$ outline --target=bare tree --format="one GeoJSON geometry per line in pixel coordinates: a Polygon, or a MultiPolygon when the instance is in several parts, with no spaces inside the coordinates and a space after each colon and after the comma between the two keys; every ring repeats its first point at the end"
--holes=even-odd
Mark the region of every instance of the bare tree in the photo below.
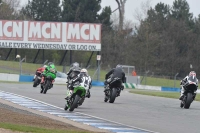
{"type": "Polygon", "coordinates": [[[150,9],[151,5],[151,0],[147,0],[146,2],[142,2],[141,5],[140,9],[135,9],[135,13],[133,15],[135,19],[139,21],[140,24],[141,22],[144,18],[147,18],[147,11],[150,9]]]}
{"type": "Polygon", "coordinates": [[[118,4],[119,16],[119,30],[121,31],[123,28],[124,17],[125,11],[125,4],[127,0],[116,0],[117,4],[118,4]]]}
{"type": "Polygon", "coordinates": [[[18,17],[19,11],[18,11],[20,7],[20,1],[18,0],[2,0],[2,3],[0,5],[0,19],[17,19],[18,17]]]}

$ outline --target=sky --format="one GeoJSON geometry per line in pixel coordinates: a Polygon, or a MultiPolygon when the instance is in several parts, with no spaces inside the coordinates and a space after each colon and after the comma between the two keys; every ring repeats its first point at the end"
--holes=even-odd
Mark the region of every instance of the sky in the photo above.
{"type": "MultiPolygon", "coordinates": [[[[140,10],[142,1],[144,3],[148,0],[127,0],[126,4],[125,5],[125,18],[129,20],[136,18],[134,16],[135,9],[136,10],[140,10]]],[[[194,17],[197,17],[200,13],[200,0],[187,0],[188,3],[190,7],[190,12],[193,13],[194,17]]],[[[114,0],[102,0],[101,5],[102,7],[109,6],[110,6],[112,11],[114,10],[118,7],[116,1],[114,0]]],[[[174,0],[150,0],[151,2],[151,6],[154,7],[155,7],[156,4],[160,2],[167,4],[171,6],[173,5],[174,0]]],[[[23,5],[25,4],[28,3],[28,0],[20,0],[22,6],[23,5]]]]}

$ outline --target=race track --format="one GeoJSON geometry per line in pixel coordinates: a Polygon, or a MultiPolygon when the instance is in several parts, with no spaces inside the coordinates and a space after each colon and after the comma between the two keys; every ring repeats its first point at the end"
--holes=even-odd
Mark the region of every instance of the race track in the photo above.
{"type": "MultiPolygon", "coordinates": [[[[104,100],[103,87],[93,87],[91,90],[91,98],[89,99],[87,98],[83,104],[83,105],[74,110],[78,112],[98,117],[108,120],[140,128],[156,132],[165,133],[189,133],[187,132],[195,133],[200,133],[200,129],[198,126],[200,118],[200,102],[193,102],[190,109],[182,109],[179,107],[180,101],[175,99],[163,98],[133,94],[129,93],[126,89],[122,92],[120,97],[117,97],[115,103],[111,104],[112,103],[105,103],[104,100]]],[[[32,84],[16,84],[0,83],[0,90],[2,91],[9,92],[28,97],[42,101],[53,105],[58,107],[63,108],[65,104],[66,90],[66,86],[62,85],[56,85],[50,90],[48,90],[47,94],[40,94],[40,87],[34,88],[33,89],[32,84]]]]}

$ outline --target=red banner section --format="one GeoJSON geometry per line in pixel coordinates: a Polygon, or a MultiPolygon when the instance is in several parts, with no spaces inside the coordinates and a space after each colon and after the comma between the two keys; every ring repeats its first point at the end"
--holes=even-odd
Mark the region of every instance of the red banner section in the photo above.
{"type": "Polygon", "coordinates": [[[0,20],[0,40],[12,40],[19,41],[23,41],[23,36],[24,22],[22,21],[12,21],[0,20]]]}
{"type": "Polygon", "coordinates": [[[38,49],[50,49],[69,50],[73,50],[96,51],[100,51],[101,49],[101,24],[81,23],[48,22],[34,21],[20,21],[4,20],[0,20],[0,48],[15,48],[38,49]]]}
{"type": "Polygon", "coordinates": [[[99,31],[101,30],[101,25],[95,24],[76,23],[67,23],[67,41],[70,42],[75,42],[92,43],[100,43],[101,39],[100,41],[101,35],[99,31]]]}
{"type": "Polygon", "coordinates": [[[28,40],[31,41],[37,41],[54,42],[61,42],[62,40],[62,23],[45,22],[28,22],[28,40]]]}

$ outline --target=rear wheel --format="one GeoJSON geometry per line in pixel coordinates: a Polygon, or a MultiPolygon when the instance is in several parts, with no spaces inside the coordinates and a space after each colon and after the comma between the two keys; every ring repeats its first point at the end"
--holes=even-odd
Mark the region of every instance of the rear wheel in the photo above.
{"type": "Polygon", "coordinates": [[[111,94],[110,93],[110,98],[109,102],[112,103],[114,103],[116,97],[117,91],[117,89],[113,88],[111,94]]]}
{"type": "Polygon", "coordinates": [[[187,93],[187,99],[186,99],[184,108],[189,109],[190,106],[193,99],[193,97],[192,93],[187,93]]]}
{"type": "Polygon", "coordinates": [[[78,102],[80,98],[79,94],[78,96],[77,94],[74,98],[74,99],[70,107],[69,111],[73,111],[75,107],[76,109],[78,102]]]}

